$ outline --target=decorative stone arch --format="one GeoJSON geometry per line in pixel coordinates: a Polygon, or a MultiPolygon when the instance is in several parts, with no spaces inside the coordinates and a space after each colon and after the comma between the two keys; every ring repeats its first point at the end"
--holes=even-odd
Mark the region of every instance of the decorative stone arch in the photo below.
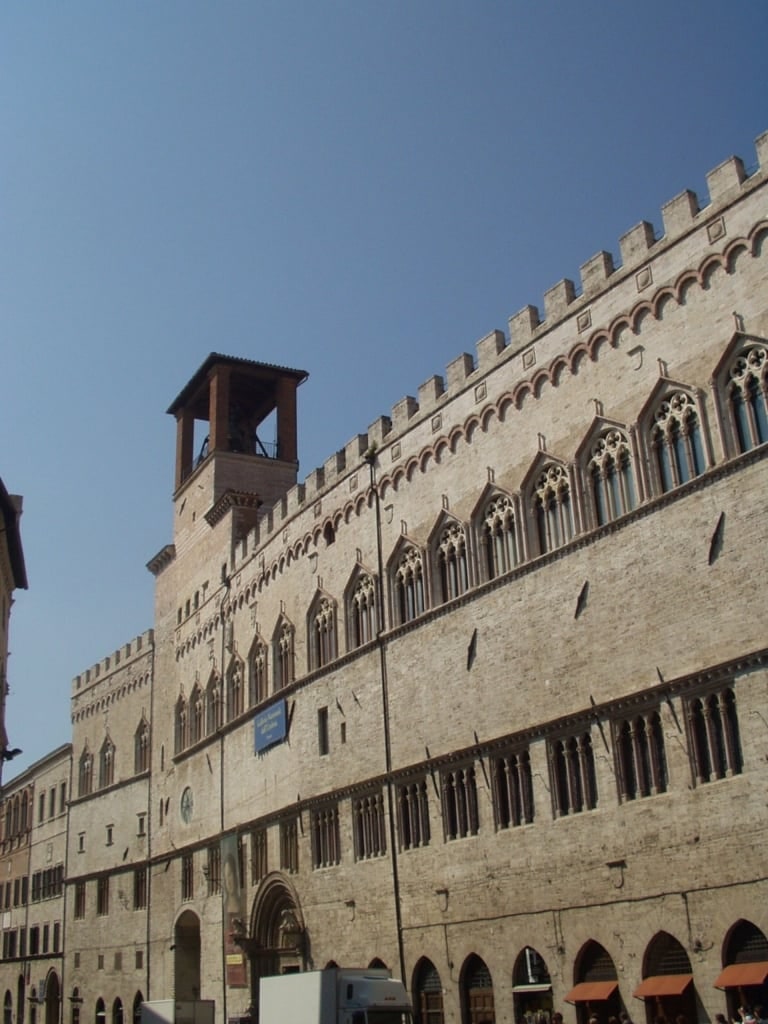
{"type": "Polygon", "coordinates": [[[248,958],[250,966],[251,996],[252,1005],[258,1009],[259,983],[261,977],[306,970],[312,966],[310,945],[296,890],[284,875],[273,871],[264,878],[254,899],[250,919],[250,936],[238,941],[248,958]]]}
{"type": "Polygon", "coordinates": [[[387,966],[382,959],[378,957],[374,957],[370,962],[367,969],[373,969],[388,970],[387,966]]]}
{"type": "Polygon", "coordinates": [[[140,1024],[141,1018],[141,1007],[144,1000],[143,994],[141,990],[137,990],[132,1003],[132,1024],[140,1024]]]}

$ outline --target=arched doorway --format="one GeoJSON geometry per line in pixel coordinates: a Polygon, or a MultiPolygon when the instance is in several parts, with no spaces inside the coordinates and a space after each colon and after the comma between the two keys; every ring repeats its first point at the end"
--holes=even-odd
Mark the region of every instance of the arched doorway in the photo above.
{"type": "Polygon", "coordinates": [[[59,1024],[60,1018],[61,991],[59,978],[56,972],[51,970],[46,978],[45,991],[45,1024],[59,1024]]]}
{"type": "Polygon", "coordinates": [[[45,1024],[59,1024],[61,1008],[61,985],[55,971],[49,971],[45,981],[45,993],[44,997],[45,1007],[45,1024]]]}
{"type": "Polygon", "coordinates": [[[123,1006],[122,1001],[119,997],[114,1000],[112,1008],[112,1024],[123,1024],[123,1006]]]}
{"type": "Polygon", "coordinates": [[[550,1021],[553,1006],[550,974],[545,960],[534,948],[526,946],[518,955],[513,968],[513,992],[515,1020],[519,1022],[525,1021],[529,1024],[542,1024],[550,1021]]]}
{"type": "Polygon", "coordinates": [[[575,1005],[577,1009],[577,1021],[581,1024],[587,1024],[591,1016],[596,1016],[601,1024],[605,1024],[610,1017],[618,1018],[623,1008],[618,986],[618,977],[615,965],[609,953],[597,942],[590,940],[583,946],[576,959],[574,974],[574,988],[565,996],[566,1001],[575,1005]]]}
{"type": "Polygon", "coordinates": [[[417,964],[414,972],[411,989],[413,993],[413,1001],[416,1024],[444,1024],[443,987],[439,973],[433,963],[428,958],[422,958],[417,964]]]}
{"type": "Polygon", "coordinates": [[[196,914],[189,909],[181,914],[176,923],[174,931],[174,982],[175,1000],[180,1001],[194,1001],[200,998],[201,954],[200,921],[196,914]]]}
{"type": "Polygon", "coordinates": [[[715,987],[725,990],[728,1020],[734,1020],[738,1015],[738,1007],[751,1008],[762,1007],[762,1016],[768,1009],[768,940],[763,932],[751,922],[742,919],[731,928],[723,945],[722,961],[723,969],[715,982],[715,987]]]}
{"type": "Polygon", "coordinates": [[[6,990],[4,998],[3,1015],[3,1024],[13,1024],[13,999],[10,990],[6,990]]]}
{"type": "Polygon", "coordinates": [[[101,997],[97,1000],[95,1012],[95,1024],[106,1024],[106,1013],[104,1000],[101,997]]]}
{"type": "Polygon", "coordinates": [[[371,969],[382,969],[386,970],[388,966],[379,958],[377,957],[372,959],[368,966],[370,970],[371,969]]]}
{"type": "Polygon", "coordinates": [[[251,1003],[258,1013],[258,1001],[259,981],[261,977],[302,971],[307,969],[310,958],[309,943],[297,895],[287,879],[275,871],[264,879],[255,898],[251,918],[251,937],[238,939],[238,943],[245,950],[250,962],[251,1003]]]}
{"type": "Polygon", "coordinates": [[[18,1024],[23,1024],[24,1020],[25,1006],[25,981],[23,973],[17,980],[17,993],[16,997],[17,1013],[17,1018],[18,1024]]]}
{"type": "Polygon", "coordinates": [[[647,1024],[652,1024],[659,1017],[663,1017],[672,1022],[681,1014],[689,1024],[698,1019],[695,993],[691,963],[687,953],[681,943],[668,933],[660,932],[653,939],[646,950],[643,969],[643,983],[634,991],[634,996],[644,999],[647,1024]]]}
{"type": "Polygon", "coordinates": [[[491,974],[484,961],[473,953],[466,960],[461,973],[460,986],[462,1017],[464,1024],[495,1024],[494,994],[491,974]]]}
{"type": "Polygon", "coordinates": [[[141,1018],[141,1006],[144,1001],[144,997],[140,990],[137,991],[133,1001],[132,1014],[132,1018],[133,1024],[140,1024],[141,1018]]]}

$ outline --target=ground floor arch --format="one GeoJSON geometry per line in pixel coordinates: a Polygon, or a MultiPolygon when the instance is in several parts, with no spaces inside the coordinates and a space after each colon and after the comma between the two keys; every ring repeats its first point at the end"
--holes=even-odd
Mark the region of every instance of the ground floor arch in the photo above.
{"type": "Polygon", "coordinates": [[[644,959],[642,984],[633,992],[635,996],[644,1000],[647,1024],[652,1024],[660,1017],[672,1022],[681,1016],[688,1022],[699,1020],[697,997],[693,980],[693,971],[689,956],[681,942],[667,932],[661,931],[653,938],[647,947],[644,959]]]}
{"type": "Polygon", "coordinates": [[[235,936],[234,940],[245,956],[253,1016],[258,1016],[259,981],[262,977],[308,970],[312,963],[310,944],[297,893],[287,878],[278,872],[273,872],[262,881],[253,903],[247,935],[235,936]]]}
{"type": "Polygon", "coordinates": [[[52,970],[47,975],[45,984],[44,1011],[44,1018],[45,1024],[59,1024],[61,1011],[61,985],[60,980],[56,971],[52,970]]]}
{"type": "Polygon", "coordinates": [[[174,930],[173,950],[174,954],[174,992],[176,1001],[193,1001],[200,998],[201,984],[201,947],[200,920],[192,910],[185,910],[177,920],[174,930]]]}

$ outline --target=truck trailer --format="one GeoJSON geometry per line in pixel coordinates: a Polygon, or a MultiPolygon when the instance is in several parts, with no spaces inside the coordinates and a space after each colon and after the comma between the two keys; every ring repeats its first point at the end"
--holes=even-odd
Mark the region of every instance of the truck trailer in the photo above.
{"type": "Polygon", "coordinates": [[[393,978],[386,968],[359,969],[330,968],[323,970],[264,977],[260,978],[259,1024],[412,1024],[412,1012],[411,1005],[402,982],[393,978]]]}

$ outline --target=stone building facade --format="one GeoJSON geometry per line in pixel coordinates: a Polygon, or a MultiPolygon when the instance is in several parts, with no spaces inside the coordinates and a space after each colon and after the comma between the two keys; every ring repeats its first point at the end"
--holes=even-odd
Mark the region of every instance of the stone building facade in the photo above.
{"type": "Polygon", "coordinates": [[[544,317],[530,306],[447,366],[299,483],[295,407],[305,371],[212,354],[169,406],[178,427],[172,537],[148,564],[157,581],[154,628],[74,681],[63,1013],[119,1024],[144,998],[213,999],[219,1022],[257,1014],[258,979],[262,974],[327,966],[384,964],[406,980],[420,1022],[546,1022],[555,1008],[581,1024],[592,1014],[711,1021],[716,1013],[768,1002],[768,887],[765,870],[768,697],[768,642],[758,583],[766,567],[768,475],[768,133],[758,138],[756,170],[731,157],[707,176],[709,203],[686,191],[662,207],[662,233],[643,221],[620,239],[620,262],[601,252],[581,267],[581,290],[564,280],[545,293],[544,317]]]}
{"type": "Polygon", "coordinates": [[[27,577],[20,528],[23,500],[20,496],[10,494],[0,478],[0,783],[4,764],[15,756],[16,749],[9,744],[6,728],[6,698],[8,690],[8,664],[10,620],[15,590],[27,588],[27,577]]]}
{"type": "Polygon", "coordinates": [[[0,962],[0,993],[3,997],[3,1022],[27,1021],[31,1024],[54,1024],[60,1019],[62,999],[65,881],[69,789],[71,770],[71,744],[65,744],[38,761],[4,787],[0,815],[0,904],[2,916],[2,958],[0,962]]]}

